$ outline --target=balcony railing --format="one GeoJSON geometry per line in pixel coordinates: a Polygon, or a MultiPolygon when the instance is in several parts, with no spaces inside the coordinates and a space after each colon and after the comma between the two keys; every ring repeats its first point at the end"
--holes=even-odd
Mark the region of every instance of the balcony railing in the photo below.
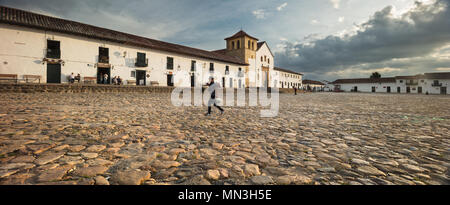
{"type": "Polygon", "coordinates": [[[99,56],[98,62],[101,63],[109,63],[109,56],[99,56]]]}
{"type": "Polygon", "coordinates": [[[434,83],[430,86],[435,87],[442,87],[442,83],[434,83]]]}
{"type": "Polygon", "coordinates": [[[137,58],[136,57],[135,66],[138,67],[147,67],[148,65],[148,58],[143,59],[137,58]]]}
{"type": "Polygon", "coordinates": [[[47,49],[46,55],[46,59],[47,58],[59,59],[60,57],[60,50],[54,49],[47,49]]]}

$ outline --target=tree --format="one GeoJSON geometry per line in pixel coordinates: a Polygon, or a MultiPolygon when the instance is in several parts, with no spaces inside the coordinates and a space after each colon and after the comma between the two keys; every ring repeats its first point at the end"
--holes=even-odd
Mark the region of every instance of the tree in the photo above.
{"type": "Polygon", "coordinates": [[[375,73],[371,73],[373,74],[369,77],[372,79],[377,79],[381,78],[381,74],[377,72],[373,72],[375,73]]]}

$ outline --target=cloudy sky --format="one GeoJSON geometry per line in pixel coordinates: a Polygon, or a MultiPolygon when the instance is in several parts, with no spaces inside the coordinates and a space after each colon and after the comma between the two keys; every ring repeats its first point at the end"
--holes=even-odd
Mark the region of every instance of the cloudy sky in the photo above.
{"type": "Polygon", "coordinates": [[[367,77],[376,70],[384,76],[406,75],[427,72],[450,71],[450,0],[378,0],[374,1],[360,0],[210,0],[47,0],[0,0],[0,5],[13,7],[99,26],[156,39],[208,50],[221,49],[225,47],[224,38],[232,35],[242,28],[251,35],[267,42],[274,53],[276,66],[290,69],[305,73],[305,78],[320,80],[334,80],[338,78],[359,77],[367,77]]]}

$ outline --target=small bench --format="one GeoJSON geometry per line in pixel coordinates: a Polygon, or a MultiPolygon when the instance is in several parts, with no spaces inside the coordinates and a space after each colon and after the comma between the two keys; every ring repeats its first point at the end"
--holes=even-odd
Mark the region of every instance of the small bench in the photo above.
{"type": "Polygon", "coordinates": [[[39,75],[23,75],[23,77],[26,83],[29,83],[30,79],[34,80],[30,82],[32,82],[36,81],[37,79],[40,84],[41,80],[41,76],[39,75]]]}
{"type": "Polygon", "coordinates": [[[83,82],[86,83],[90,83],[95,84],[97,80],[97,77],[83,77],[83,82]]]}
{"type": "Polygon", "coordinates": [[[136,85],[136,80],[127,80],[127,85],[136,85]]]}
{"type": "Polygon", "coordinates": [[[16,84],[18,81],[18,75],[16,74],[0,74],[0,80],[11,81],[15,82],[16,84]]]}
{"type": "Polygon", "coordinates": [[[157,81],[150,81],[150,85],[153,86],[159,86],[159,82],[157,81]]]}

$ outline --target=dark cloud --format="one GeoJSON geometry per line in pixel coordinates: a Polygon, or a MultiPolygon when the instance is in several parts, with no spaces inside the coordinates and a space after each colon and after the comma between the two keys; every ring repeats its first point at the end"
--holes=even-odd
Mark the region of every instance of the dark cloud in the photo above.
{"type": "Polygon", "coordinates": [[[160,40],[211,50],[223,48],[225,42],[223,38],[236,32],[241,26],[245,26],[248,19],[254,19],[249,11],[253,6],[254,2],[247,1],[243,2],[239,0],[225,1],[195,0],[150,0],[134,0],[132,1],[116,0],[5,0],[0,0],[0,5],[8,6],[77,21],[111,29],[148,37],[160,40]]]}
{"type": "MultiPolygon", "coordinates": [[[[358,31],[354,34],[342,36],[329,36],[306,43],[296,44],[287,42],[285,51],[276,54],[278,64],[283,67],[293,68],[303,72],[310,73],[317,77],[323,73],[357,67],[361,69],[373,69],[379,67],[390,67],[404,68],[411,67],[413,62],[418,63],[417,59],[409,61],[397,59],[407,59],[427,56],[450,42],[450,0],[438,0],[434,3],[430,4],[424,4],[417,2],[414,8],[400,17],[394,17],[392,13],[393,8],[389,6],[377,12],[366,22],[360,25],[358,31]]],[[[427,59],[419,62],[423,70],[436,68],[435,66],[445,66],[448,60],[443,61],[438,59],[427,59]]]]}

